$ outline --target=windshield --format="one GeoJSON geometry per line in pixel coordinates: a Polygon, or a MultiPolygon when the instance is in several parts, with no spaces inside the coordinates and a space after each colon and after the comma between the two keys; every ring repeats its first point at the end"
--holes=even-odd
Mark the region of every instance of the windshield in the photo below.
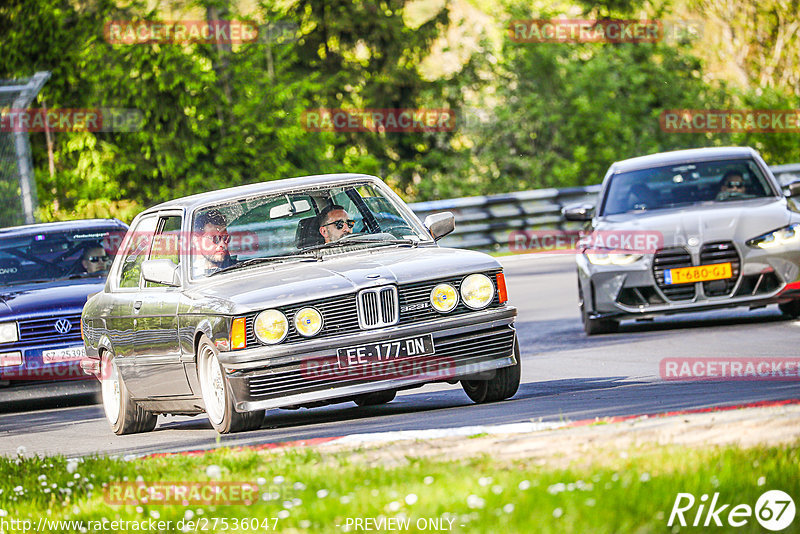
{"type": "Polygon", "coordinates": [[[41,283],[70,278],[101,278],[106,276],[111,262],[111,251],[124,233],[123,229],[112,227],[99,227],[90,229],[49,231],[33,234],[6,236],[0,237],[0,287],[34,282],[41,283]]]}
{"type": "Polygon", "coordinates": [[[197,278],[255,263],[299,259],[317,260],[323,250],[328,254],[360,248],[404,244],[412,245],[432,239],[417,220],[407,216],[397,202],[373,183],[357,183],[343,186],[319,188],[282,194],[260,195],[203,208],[196,211],[192,219],[193,236],[192,277],[197,278]]]}
{"type": "Polygon", "coordinates": [[[612,215],[630,212],[651,211],[700,204],[724,202],[776,196],[766,178],[753,160],[748,159],[690,163],[621,173],[612,177],[604,202],[601,215],[612,215]]]}

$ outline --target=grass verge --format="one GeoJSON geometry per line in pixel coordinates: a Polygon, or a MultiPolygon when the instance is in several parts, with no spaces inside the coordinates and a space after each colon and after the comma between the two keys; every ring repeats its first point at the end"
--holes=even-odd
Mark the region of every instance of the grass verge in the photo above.
{"type": "MultiPolygon", "coordinates": [[[[289,449],[277,452],[217,450],[201,456],[173,456],[132,460],[97,458],[69,461],[62,457],[0,458],[0,531],[13,532],[28,528],[48,532],[110,531],[229,532],[357,532],[356,518],[377,522],[363,525],[378,531],[527,532],[669,532],[667,521],[678,492],[712,495],[719,492],[719,503],[731,503],[730,508],[741,503],[754,507],[759,496],[769,489],[780,489],[800,503],[800,449],[795,445],[742,449],[735,447],[694,448],[645,446],[622,451],[599,451],[604,461],[563,469],[551,469],[542,459],[498,462],[488,455],[457,460],[407,458],[403,465],[389,468],[366,460],[362,452],[321,453],[311,449],[289,449]],[[151,502],[116,506],[107,502],[113,487],[137,481],[144,485],[199,482],[203,485],[246,482],[258,486],[253,504],[220,505],[230,492],[203,504],[194,501],[165,505],[151,502]],[[390,518],[404,520],[409,523],[379,523],[390,518]],[[111,528],[114,520],[133,522],[111,528]],[[55,521],[74,521],[59,526],[55,521]]],[[[742,528],[710,527],[715,531],[764,532],[752,516],[742,528]]],[[[799,531],[800,518],[782,532],[799,531]]],[[[690,526],[678,530],[700,532],[710,529],[690,526]]],[[[691,525],[698,506],[685,515],[691,525]]]]}

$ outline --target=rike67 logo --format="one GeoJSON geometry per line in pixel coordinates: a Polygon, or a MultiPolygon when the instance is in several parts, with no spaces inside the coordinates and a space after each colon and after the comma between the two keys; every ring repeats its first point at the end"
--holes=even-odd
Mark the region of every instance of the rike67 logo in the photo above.
{"type": "Polygon", "coordinates": [[[764,528],[771,531],[780,531],[785,529],[793,522],[796,512],[795,504],[792,498],[786,493],[780,490],[769,490],[762,494],[757,500],[754,507],[743,503],[738,504],[726,503],[720,497],[720,493],[716,492],[711,496],[703,493],[698,500],[692,493],[678,493],[672,507],[667,526],[718,527],[741,527],[747,525],[754,516],[757,522],[764,528]]]}

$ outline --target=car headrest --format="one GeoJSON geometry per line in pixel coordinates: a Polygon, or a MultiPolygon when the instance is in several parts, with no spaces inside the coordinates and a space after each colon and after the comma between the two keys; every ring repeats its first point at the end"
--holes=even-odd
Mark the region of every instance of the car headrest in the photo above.
{"type": "Polygon", "coordinates": [[[299,220],[295,237],[295,243],[298,249],[301,249],[324,243],[324,237],[320,234],[318,220],[316,216],[299,220]]]}

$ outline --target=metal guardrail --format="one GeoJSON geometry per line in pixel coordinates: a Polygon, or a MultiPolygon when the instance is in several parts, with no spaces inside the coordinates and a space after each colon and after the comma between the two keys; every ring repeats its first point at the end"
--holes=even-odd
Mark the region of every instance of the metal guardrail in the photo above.
{"type": "Polygon", "coordinates": [[[583,226],[579,223],[566,223],[561,214],[561,208],[570,204],[582,202],[594,202],[600,190],[600,185],[559,189],[543,189],[487,196],[479,196],[423,202],[410,204],[411,209],[423,220],[429,214],[445,211],[449,211],[454,214],[456,221],[455,231],[441,240],[440,245],[447,247],[500,251],[508,251],[515,232],[548,229],[578,229],[583,226]]]}

